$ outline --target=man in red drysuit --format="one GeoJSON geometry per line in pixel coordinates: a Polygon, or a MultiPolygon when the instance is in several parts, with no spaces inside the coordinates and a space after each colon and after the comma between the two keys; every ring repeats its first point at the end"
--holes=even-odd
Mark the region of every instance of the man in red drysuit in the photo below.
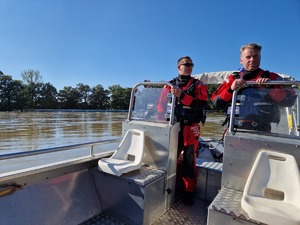
{"type": "MultiPolygon", "coordinates": [[[[260,45],[253,43],[245,45],[240,48],[240,61],[242,68],[240,72],[236,72],[228,76],[224,82],[220,85],[212,95],[211,99],[217,108],[225,108],[230,103],[231,103],[233,92],[238,89],[242,88],[246,86],[247,81],[255,81],[259,84],[265,83],[270,80],[282,80],[282,77],[275,73],[260,69],[261,51],[262,47],[260,45]]],[[[268,94],[269,97],[272,102],[285,105],[286,106],[291,106],[294,104],[296,97],[294,90],[290,89],[281,89],[275,86],[268,94]]],[[[250,122],[246,127],[249,129],[265,131],[271,131],[271,126],[270,122],[261,123],[255,126],[251,125],[257,123],[250,122]]]]}
{"type": "MultiPolygon", "coordinates": [[[[166,112],[165,108],[167,100],[167,96],[166,92],[170,92],[177,98],[176,107],[176,119],[180,122],[181,128],[179,133],[178,146],[177,182],[177,187],[182,181],[183,187],[183,199],[184,203],[189,205],[193,204],[194,193],[196,186],[196,153],[198,146],[200,134],[200,123],[203,119],[203,109],[206,105],[208,100],[207,88],[205,84],[201,81],[192,77],[191,75],[194,65],[191,58],[187,56],[180,58],[177,63],[178,73],[179,75],[169,82],[173,85],[172,87],[168,86],[163,90],[158,103],[158,110],[163,116],[166,112]]],[[[180,190],[176,190],[178,194],[180,190]]]]}

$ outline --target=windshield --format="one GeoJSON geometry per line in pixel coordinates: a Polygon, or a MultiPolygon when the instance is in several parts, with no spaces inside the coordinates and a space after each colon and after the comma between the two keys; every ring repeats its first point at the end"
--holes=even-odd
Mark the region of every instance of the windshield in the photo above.
{"type": "Polygon", "coordinates": [[[275,133],[299,136],[299,114],[298,93],[298,89],[289,87],[272,88],[272,87],[265,88],[257,87],[248,87],[238,91],[235,99],[233,102],[235,111],[235,115],[230,117],[234,119],[233,125],[235,130],[241,130],[241,129],[258,131],[262,132],[275,133]]]}
{"type": "Polygon", "coordinates": [[[136,120],[156,122],[163,123],[169,123],[171,115],[172,103],[172,96],[168,88],[164,87],[165,85],[150,84],[148,85],[141,85],[136,87],[133,91],[133,97],[131,100],[131,107],[130,120],[136,120]]]}

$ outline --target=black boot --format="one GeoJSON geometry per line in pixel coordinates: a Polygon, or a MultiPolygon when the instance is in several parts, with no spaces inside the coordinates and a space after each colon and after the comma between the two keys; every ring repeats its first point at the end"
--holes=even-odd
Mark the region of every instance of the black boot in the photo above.
{"type": "Polygon", "coordinates": [[[192,192],[184,192],[183,195],[183,203],[186,205],[191,205],[189,206],[193,205],[194,195],[194,193],[192,192]]]}

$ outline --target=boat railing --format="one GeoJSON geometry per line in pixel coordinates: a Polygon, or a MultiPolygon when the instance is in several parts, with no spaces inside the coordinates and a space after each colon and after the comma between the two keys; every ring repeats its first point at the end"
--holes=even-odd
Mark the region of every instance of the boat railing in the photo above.
{"type": "MultiPolygon", "coordinates": [[[[246,87],[252,86],[253,87],[258,87],[259,85],[263,85],[271,87],[275,85],[276,86],[280,86],[284,88],[290,87],[294,89],[296,91],[297,97],[297,98],[293,107],[293,122],[295,123],[296,127],[296,133],[298,137],[299,135],[300,123],[299,110],[300,112],[299,106],[300,108],[299,101],[299,93],[300,81],[269,81],[265,83],[261,84],[259,84],[254,81],[247,81],[246,87]]],[[[233,94],[230,113],[229,132],[233,134],[236,132],[236,115],[239,110],[237,105],[238,99],[238,94],[240,89],[236,89],[233,94]]]]}
{"type": "Polygon", "coordinates": [[[10,159],[15,158],[29,156],[38,155],[42,154],[58,152],[72,150],[84,147],[88,147],[89,149],[89,154],[91,157],[95,156],[95,146],[112,143],[119,142],[120,140],[120,138],[114,138],[116,139],[111,139],[85,143],[77,144],[72,145],[64,146],[49,148],[35,150],[23,152],[19,152],[4,154],[0,155],[0,160],[10,159]]]}

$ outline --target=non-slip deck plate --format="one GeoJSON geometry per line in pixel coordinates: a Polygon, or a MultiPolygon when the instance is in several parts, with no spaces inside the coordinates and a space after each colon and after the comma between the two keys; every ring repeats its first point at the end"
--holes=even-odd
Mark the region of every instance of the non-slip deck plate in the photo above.
{"type": "Polygon", "coordinates": [[[248,214],[245,212],[241,206],[241,200],[243,192],[232,189],[226,188],[222,188],[218,195],[217,196],[213,201],[211,205],[213,210],[217,211],[218,212],[226,214],[233,217],[233,218],[237,218],[251,222],[255,224],[262,224],[259,222],[249,218],[248,214]]]}
{"type": "MultiPolygon", "coordinates": [[[[199,199],[195,199],[194,204],[191,206],[184,205],[181,199],[177,199],[174,205],[155,221],[152,225],[196,225],[194,224],[201,225],[206,225],[207,221],[207,210],[209,203],[199,199]]],[[[112,225],[110,224],[119,225],[125,225],[127,224],[111,216],[104,213],[102,213],[79,225],[112,225]]]]}
{"type": "Polygon", "coordinates": [[[188,206],[182,203],[181,199],[178,199],[172,207],[165,213],[154,222],[153,225],[196,225],[194,224],[201,225],[206,225],[207,221],[207,214],[208,210],[207,209],[210,203],[199,199],[195,199],[193,204],[192,206],[188,206]]]}

